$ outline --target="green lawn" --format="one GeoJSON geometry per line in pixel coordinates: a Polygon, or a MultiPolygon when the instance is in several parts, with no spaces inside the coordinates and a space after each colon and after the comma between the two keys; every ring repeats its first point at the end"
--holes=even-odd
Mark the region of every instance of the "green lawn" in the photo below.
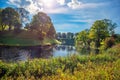
{"type": "Polygon", "coordinates": [[[45,45],[49,45],[61,43],[55,39],[45,38],[42,40],[41,41],[38,37],[38,34],[36,33],[32,33],[25,31],[21,32],[17,34],[15,34],[15,33],[11,31],[12,32],[4,32],[4,34],[0,35],[0,45],[13,46],[32,46],[45,45]]]}
{"type": "Polygon", "coordinates": [[[59,44],[61,43],[55,39],[46,39],[42,41],[35,39],[36,40],[32,39],[25,39],[15,38],[11,38],[7,37],[5,38],[0,38],[0,43],[1,41],[0,45],[4,45],[13,46],[32,46],[45,45],[59,44]]]}
{"type": "Polygon", "coordinates": [[[41,45],[41,41],[38,40],[26,39],[13,38],[9,38],[5,37],[7,38],[1,38],[0,41],[1,41],[0,45],[4,45],[13,46],[34,46],[41,45]]]}

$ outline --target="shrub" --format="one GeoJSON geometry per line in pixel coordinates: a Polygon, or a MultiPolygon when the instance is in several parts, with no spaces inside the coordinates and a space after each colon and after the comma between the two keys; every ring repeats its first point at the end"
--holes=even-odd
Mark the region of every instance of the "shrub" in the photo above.
{"type": "MultiPolygon", "coordinates": [[[[11,63],[7,63],[0,61],[0,80],[119,80],[120,78],[120,59],[115,57],[117,57],[117,53],[116,56],[112,56],[109,54],[99,54],[97,55],[91,55],[87,56],[73,55],[65,57],[54,58],[48,59],[38,59],[30,60],[23,62],[11,63]]],[[[115,45],[117,46],[112,47],[113,49],[119,46],[120,46],[120,45],[115,45]]]]}
{"type": "Polygon", "coordinates": [[[109,48],[111,48],[115,43],[115,39],[113,37],[109,37],[105,39],[105,44],[104,45],[106,49],[109,48]]]}
{"type": "Polygon", "coordinates": [[[120,44],[118,44],[116,45],[111,48],[107,50],[107,53],[115,56],[120,57],[120,44]]]}

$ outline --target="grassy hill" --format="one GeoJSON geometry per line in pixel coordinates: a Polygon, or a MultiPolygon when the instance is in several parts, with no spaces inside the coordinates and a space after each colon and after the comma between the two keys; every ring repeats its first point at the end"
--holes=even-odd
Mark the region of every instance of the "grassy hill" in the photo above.
{"type": "Polygon", "coordinates": [[[45,45],[50,44],[48,45],[60,43],[55,39],[49,38],[45,38],[41,40],[40,38],[39,40],[39,35],[38,34],[34,32],[22,31],[20,33],[16,33],[12,31],[9,32],[5,31],[7,32],[2,32],[0,36],[0,45],[13,46],[32,46],[45,45]]]}

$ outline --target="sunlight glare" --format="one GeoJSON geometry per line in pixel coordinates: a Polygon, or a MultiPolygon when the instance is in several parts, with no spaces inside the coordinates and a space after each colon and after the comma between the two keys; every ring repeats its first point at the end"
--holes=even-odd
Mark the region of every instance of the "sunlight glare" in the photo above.
{"type": "Polygon", "coordinates": [[[42,1],[44,5],[44,7],[49,8],[53,8],[54,6],[54,0],[42,0],[42,1]]]}

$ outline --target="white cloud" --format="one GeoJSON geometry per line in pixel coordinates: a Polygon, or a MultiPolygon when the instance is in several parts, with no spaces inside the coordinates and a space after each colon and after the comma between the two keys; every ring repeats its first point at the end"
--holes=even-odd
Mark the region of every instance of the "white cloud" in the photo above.
{"type": "Polygon", "coordinates": [[[58,32],[61,31],[59,32],[64,31],[70,31],[72,29],[79,29],[80,27],[80,26],[76,24],[64,23],[62,24],[55,24],[55,27],[58,32]],[[57,27],[56,28],[56,26],[57,26],[57,27]]]}
{"type": "Polygon", "coordinates": [[[84,14],[80,12],[78,13],[80,14],[74,14],[72,15],[72,19],[68,21],[73,22],[82,22],[89,23],[93,23],[95,18],[92,14],[93,13],[86,13],[88,14],[84,13],[84,14]],[[89,15],[90,14],[92,15],[89,15]]]}
{"type": "Polygon", "coordinates": [[[94,8],[99,7],[105,5],[105,3],[87,3],[83,4],[80,8],[94,8]]]}
{"type": "Polygon", "coordinates": [[[57,2],[61,5],[65,5],[65,0],[57,0],[57,2]]]}
{"type": "Polygon", "coordinates": [[[105,3],[83,3],[77,0],[71,0],[71,2],[69,2],[68,1],[67,6],[73,9],[79,9],[90,8],[94,8],[105,5],[105,3]]]}
{"type": "Polygon", "coordinates": [[[36,0],[9,0],[8,3],[15,6],[24,8],[32,14],[34,14],[38,12],[43,10],[43,5],[40,1],[36,0]]]}
{"type": "Polygon", "coordinates": [[[41,12],[52,13],[61,13],[65,12],[63,13],[67,12],[67,8],[65,8],[59,5],[64,5],[65,4],[65,0],[8,0],[8,4],[9,4],[13,5],[17,7],[21,7],[25,9],[31,13],[32,14],[36,14],[38,12],[43,11],[41,12]]]}
{"type": "Polygon", "coordinates": [[[54,24],[55,28],[57,32],[67,32],[67,31],[75,33],[73,32],[79,32],[85,29],[89,29],[91,25],[87,24],[82,25],[78,24],[80,25],[72,23],[63,23],[65,24],[61,23],[63,24],[54,24]]]}
{"type": "Polygon", "coordinates": [[[75,22],[82,22],[89,23],[93,23],[95,21],[92,19],[73,19],[75,20],[70,20],[68,21],[75,22]]]}
{"type": "Polygon", "coordinates": [[[36,14],[38,12],[43,11],[43,12],[56,14],[57,13],[70,13],[72,11],[74,10],[70,10],[70,8],[75,9],[80,9],[89,8],[93,8],[103,5],[103,3],[83,3],[77,0],[71,0],[71,2],[67,2],[66,0],[8,0],[8,3],[11,5],[13,5],[17,7],[21,7],[24,8],[32,14],[36,14]]]}
{"type": "Polygon", "coordinates": [[[80,7],[82,3],[77,0],[70,0],[72,1],[67,4],[68,6],[69,7],[73,9],[75,9],[80,7]]]}
{"type": "Polygon", "coordinates": [[[43,12],[51,14],[55,14],[64,13],[65,14],[69,12],[67,8],[61,7],[57,7],[59,8],[52,8],[54,9],[49,8],[45,9],[44,10],[43,12]]]}

